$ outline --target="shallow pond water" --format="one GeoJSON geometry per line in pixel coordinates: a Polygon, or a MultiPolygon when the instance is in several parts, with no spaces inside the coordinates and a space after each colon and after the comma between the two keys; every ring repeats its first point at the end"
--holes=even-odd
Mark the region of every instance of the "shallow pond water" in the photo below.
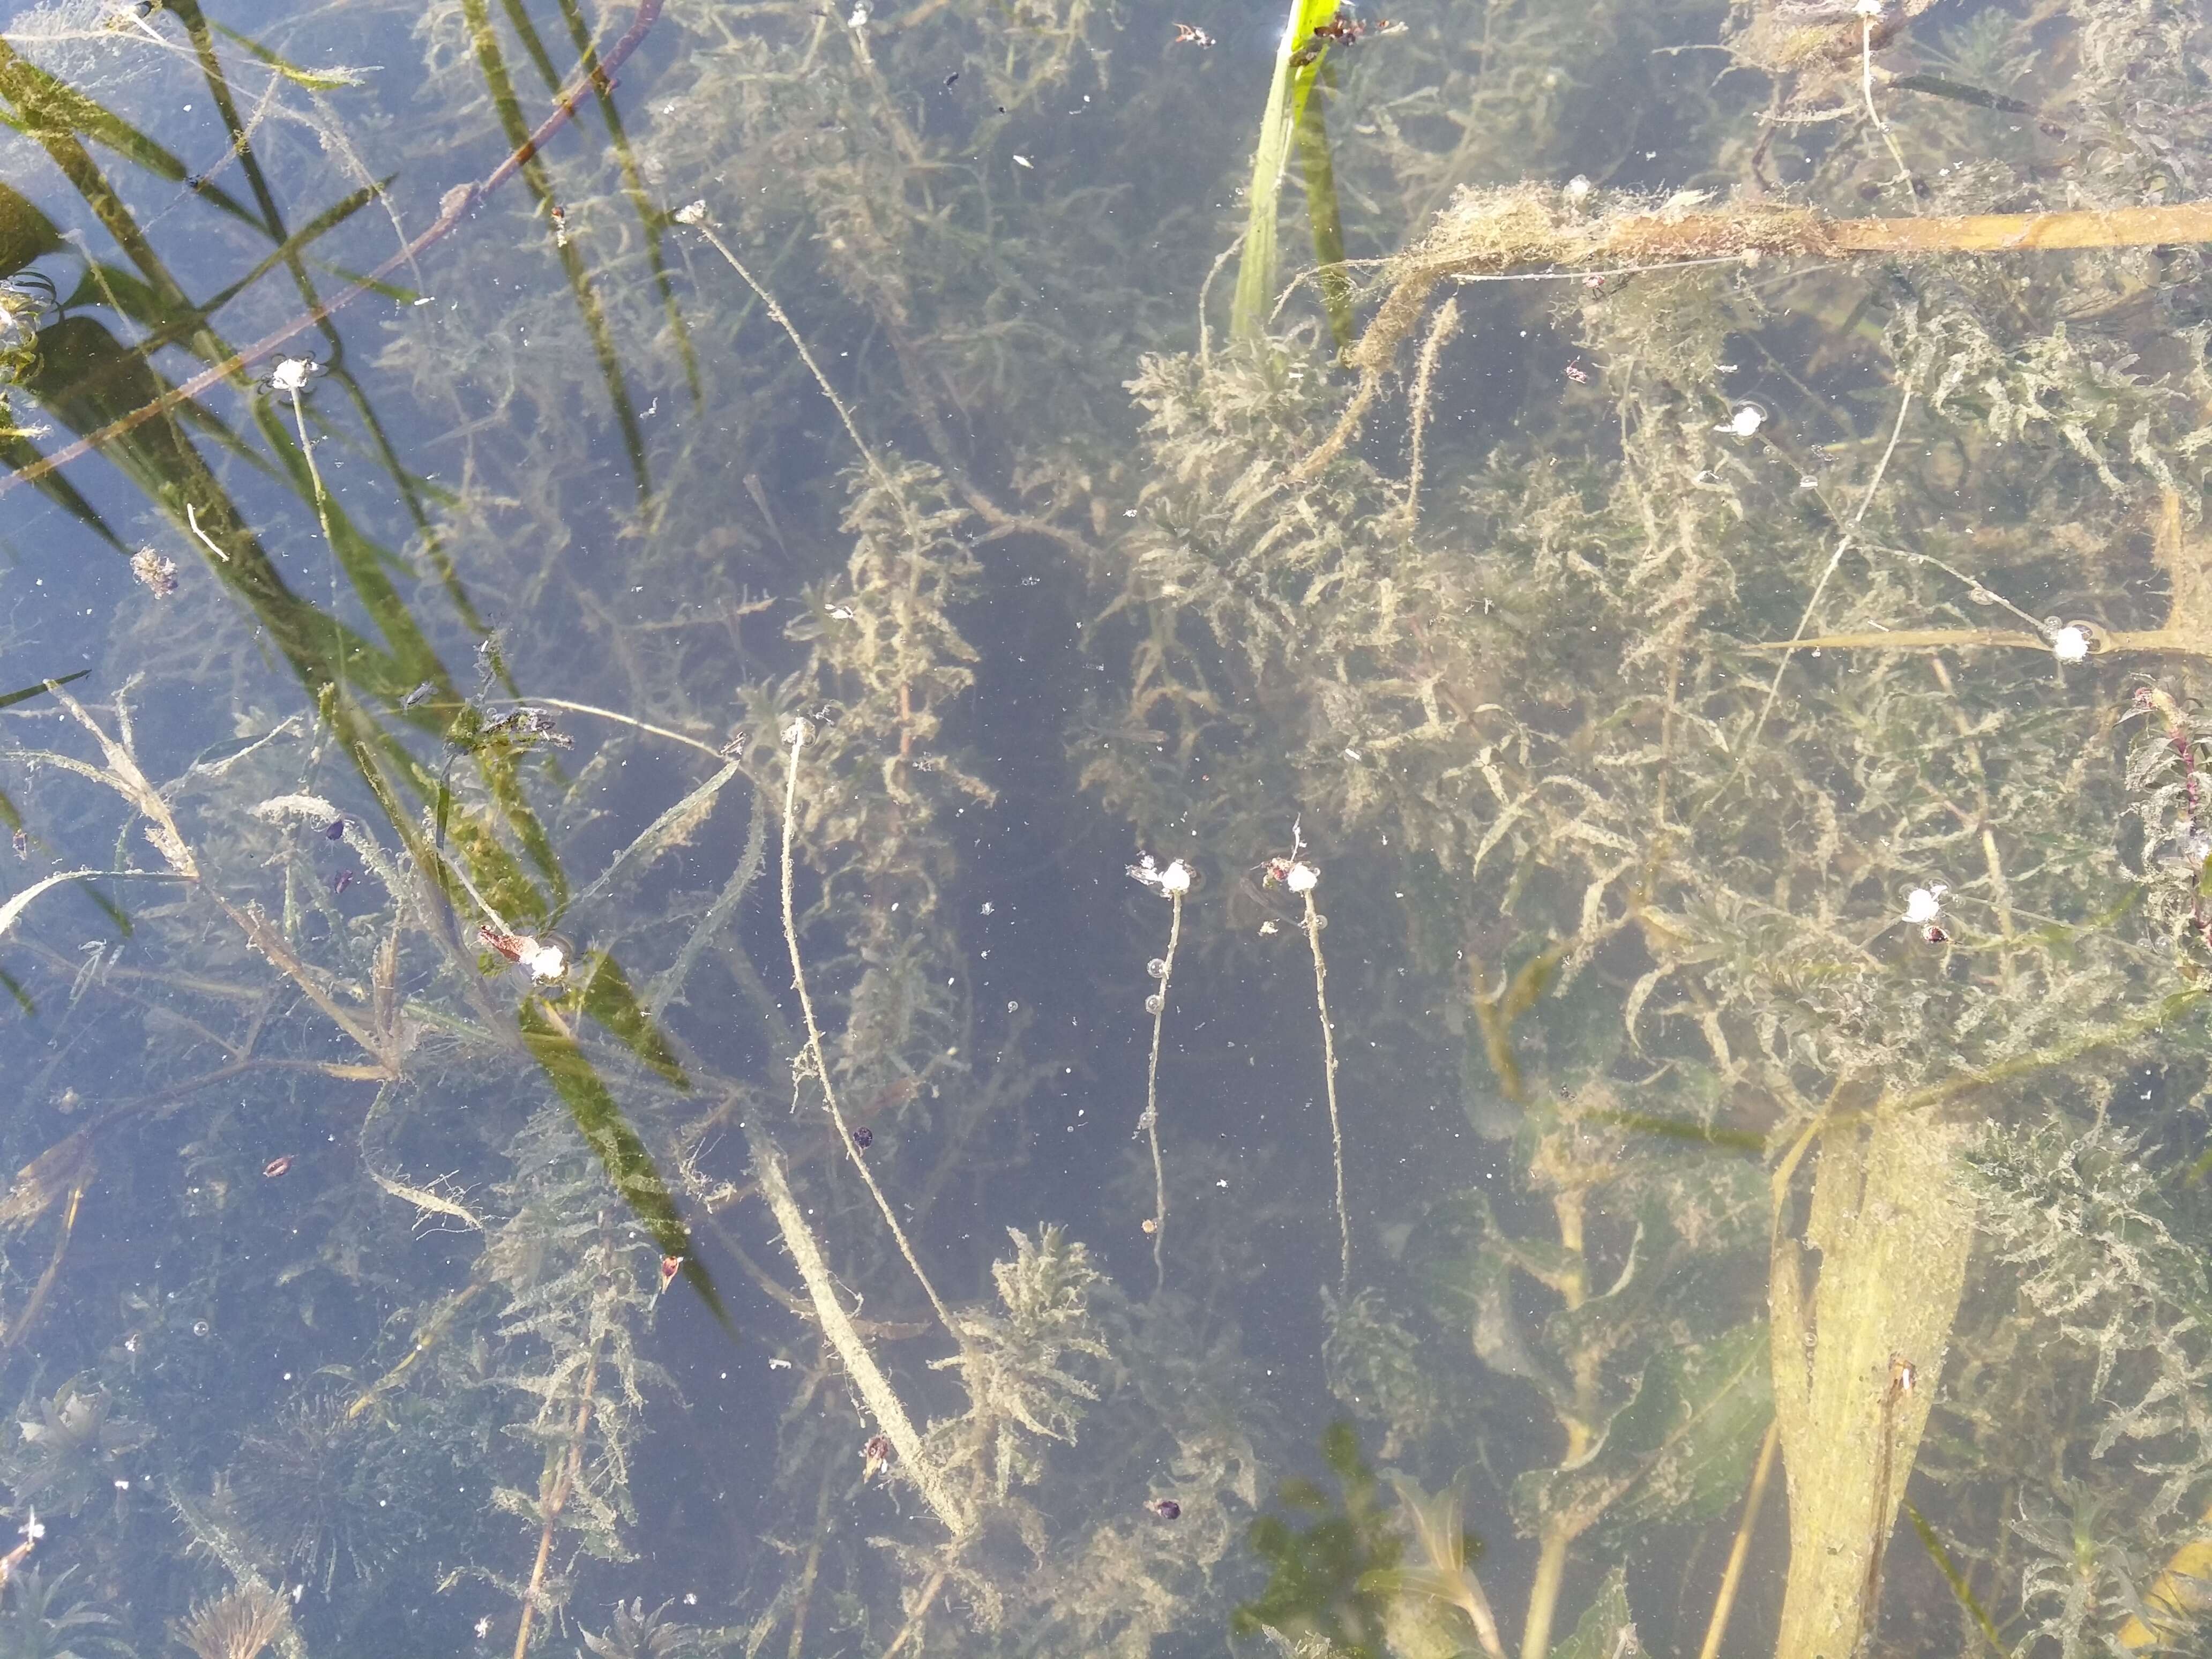
{"type": "Polygon", "coordinates": [[[1837,4],[1424,0],[1402,10],[1125,0],[259,5],[68,0],[0,20],[0,1654],[1291,1655],[1302,1659],[2195,1651],[2212,1512],[2205,1121],[2212,839],[2201,684],[2212,642],[2207,40],[2199,9],[2154,0],[1837,4]]]}

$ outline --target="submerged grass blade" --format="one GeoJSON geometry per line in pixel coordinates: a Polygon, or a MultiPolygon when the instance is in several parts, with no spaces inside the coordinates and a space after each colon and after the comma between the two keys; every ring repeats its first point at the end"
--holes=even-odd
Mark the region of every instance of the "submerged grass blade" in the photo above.
{"type": "MultiPolygon", "coordinates": [[[[76,134],[94,140],[150,173],[171,183],[183,184],[191,174],[179,158],[84,94],[21,58],[4,40],[0,40],[0,98],[4,98],[27,133],[52,152],[58,143],[75,146],[76,134]]],[[[228,215],[259,228],[254,213],[218,187],[205,183],[195,192],[228,215]]]]}
{"type": "Polygon", "coordinates": [[[1319,285],[1333,339],[1340,351],[1351,347],[1354,331],[1350,279],[1342,269],[1346,255],[1322,100],[1309,94],[1297,126],[1297,141],[1316,258],[1320,269],[1319,285]]]}
{"type": "MultiPolygon", "coordinates": [[[[642,432],[627,385],[620,355],[597,291],[574,240],[556,246],[556,253],[574,296],[624,442],[641,503],[649,500],[652,493],[642,432]]],[[[526,187],[543,212],[556,204],[550,174],[542,156],[524,154],[532,137],[498,45],[485,0],[464,0],[463,12],[477,58],[505,133],[518,155],[525,155],[520,167],[526,187]]],[[[526,52],[539,57],[543,51],[525,16],[517,25],[526,52]]]]}
{"type": "MultiPolygon", "coordinates": [[[[51,685],[66,684],[89,675],[93,671],[87,669],[0,695],[0,708],[6,708],[45,693],[51,685]]],[[[4,809],[6,817],[13,821],[12,809],[4,809]]]]}
{"type": "Polygon", "coordinates": [[[2002,1654],[2008,1651],[1996,1626],[1952,1558],[1936,1531],[1908,1498],[1902,1506],[1920,1540],[1955,1597],[1996,1653],[2002,1654]]]}
{"type": "Polygon", "coordinates": [[[665,1255],[682,1258],[682,1274],[701,1296],[718,1322],[734,1334],[735,1328],[708,1270],[696,1257],[689,1231],[670,1189],[647,1150],[587,1057],[550,1007],[533,996],[523,1001],[517,1016],[524,1043],[544,1072],[615,1188],[665,1255]]]}

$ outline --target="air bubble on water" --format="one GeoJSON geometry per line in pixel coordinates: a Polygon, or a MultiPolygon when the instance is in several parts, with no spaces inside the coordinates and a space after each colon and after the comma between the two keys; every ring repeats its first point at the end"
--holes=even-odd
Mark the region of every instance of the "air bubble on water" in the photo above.
{"type": "Polygon", "coordinates": [[[1158,1015],[1164,1006],[1164,998],[1158,992],[1146,998],[1144,1006],[1146,1013],[1158,1015]]]}
{"type": "Polygon", "coordinates": [[[1147,963],[1146,970],[1148,975],[1156,980],[1164,980],[1168,973],[1168,965],[1164,958],[1154,957],[1147,963]]]}
{"type": "Polygon", "coordinates": [[[1011,1014],[1018,1012],[1021,1006],[1018,1000],[1010,1000],[1006,1005],[1006,1013],[1011,1014]]]}

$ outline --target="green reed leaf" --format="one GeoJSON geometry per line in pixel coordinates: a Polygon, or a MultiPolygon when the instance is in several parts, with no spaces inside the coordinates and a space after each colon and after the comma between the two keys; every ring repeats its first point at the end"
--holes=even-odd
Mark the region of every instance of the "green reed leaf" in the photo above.
{"type": "Polygon", "coordinates": [[[720,1324],[735,1330],[709,1273],[694,1255],[690,1236],[674,1198],[646,1147],[586,1054],[546,1003],[532,996],[522,1002],[517,1016],[524,1043],[544,1072],[618,1194],[640,1220],[665,1255],[682,1258],[682,1276],[698,1291],[720,1324]]]}

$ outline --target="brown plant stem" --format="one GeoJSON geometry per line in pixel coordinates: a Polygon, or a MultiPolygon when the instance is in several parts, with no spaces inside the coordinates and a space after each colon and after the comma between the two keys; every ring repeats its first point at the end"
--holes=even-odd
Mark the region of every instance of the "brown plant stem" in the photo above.
{"type": "Polygon", "coordinates": [[[1789,1470],[1791,1551],[1777,1659],[1813,1659],[1854,1652],[1872,1624],[1872,1568],[1911,1470],[1963,1285],[1972,1230],[1951,1167],[1966,1130],[1934,1114],[1879,1106],[1848,1127],[1832,1120],[1822,1140],[1802,1245],[1775,1214],[1770,1272],[1771,1360],[1781,1449],[1789,1470]],[[1902,1394],[1892,1383],[1895,1355],[1910,1356],[1923,1382],[1902,1394]],[[1819,1272],[1807,1285],[1814,1252],[1819,1272]]]}
{"type": "Polygon", "coordinates": [[[1698,1659],[1717,1659],[1741,1583],[1742,1571],[1779,1446],[1779,1420],[1770,1421],[1752,1477],[1742,1515],[1723,1576],[1698,1659]]]}
{"type": "Polygon", "coordinates": [[[757,1180],[813,1304],[817,1319],[878,1428],[891,1441],[902,1468],[935,1514],[957,1538],[966,1535],[970,1520],[957,1498],[945,1483],[911,1419],[840,1301],[837,1285],[823,1258],[819,1246],[788,1184],[781,1158],[770,1139],[748,1123],[746,1128],[757,1180]]]}
{"type": "Polygon", "coordinates": [[[818,1491],[817,1512],[812,1534],[796,1594],[787,1659],[804,1659],[804,1639],[811,1603],[818,1573],[823,1546],[830,1529],[830,1499],[836,1465],[824,1459],[818,1491]]]}
{"type": "Polygon", "coordinates": [[[587,1360],[580,1405],[559,1474],[545,1501],[545,1516],[532,1571],[525,1591],[513,1659],[525,1659],[540,1590],[546,1572],[557,1523],[580,1471],[590,1419],[595,1402],[595,1384],[599,1355],[596,1341],[587,1360]]]}
{"type": "Polygon", "coordinates": [[[1583,215],[1571,210],[1560,193],[1533,184],[1487,191],[1466,191],[1443,212],[1430,234],[1392,263],[1393,286],[1346,361],[1360,375],[1353,395],[1329,437],[1290,471],[1292,483],[1308,482],[1341,453],[1380,392],[1400,343],[1412,332],[1437,284],[1449,280],[1478,281],[1566,275],[1595,269],[1612,275],[1679,264],[1754,262],[1765,257],[1832,258],[1866,255],[1984,253],[2212,242],[2212,201],[2115,210],[1893,218],[1832,219],[1807,208],[1737,203],[1709,210],[1583,215]]]}
{"type": "MultiPolygon", "coordinates": [[[[1595,1516],[1571,1511],[1547,1520],[1540,1534],[1540,1553],[1531,1587],[1522,1647],[1522,1659],[1547,1659],[1570,1547],[1595,1516]]],[[[1583,1188],[1577,1186],[1555,1194],[1553,1202],[1565,1267],[1553,1284],[1570,1316],[1587,1300],[1583,1188]]],[[[1559,1413],[1567,1442],[1558,1467],[1576,1468],[1591,1454],[1593,1437],[1589,1425],[1598,1413],[1598,1354],[1585,1344],[1576,1352],[1572,1363],[1574,1400],[1571,1411],[1559,1413]]]]}
{"type": "Polygon", "coordinates": [[[927,1583],[913,1611],[883,1655],[881,1659],[895,1659],[911,1638],[917,1634],[927,1614],[947,1578],[948,1571],[941,1567],[927,1583]]]}

